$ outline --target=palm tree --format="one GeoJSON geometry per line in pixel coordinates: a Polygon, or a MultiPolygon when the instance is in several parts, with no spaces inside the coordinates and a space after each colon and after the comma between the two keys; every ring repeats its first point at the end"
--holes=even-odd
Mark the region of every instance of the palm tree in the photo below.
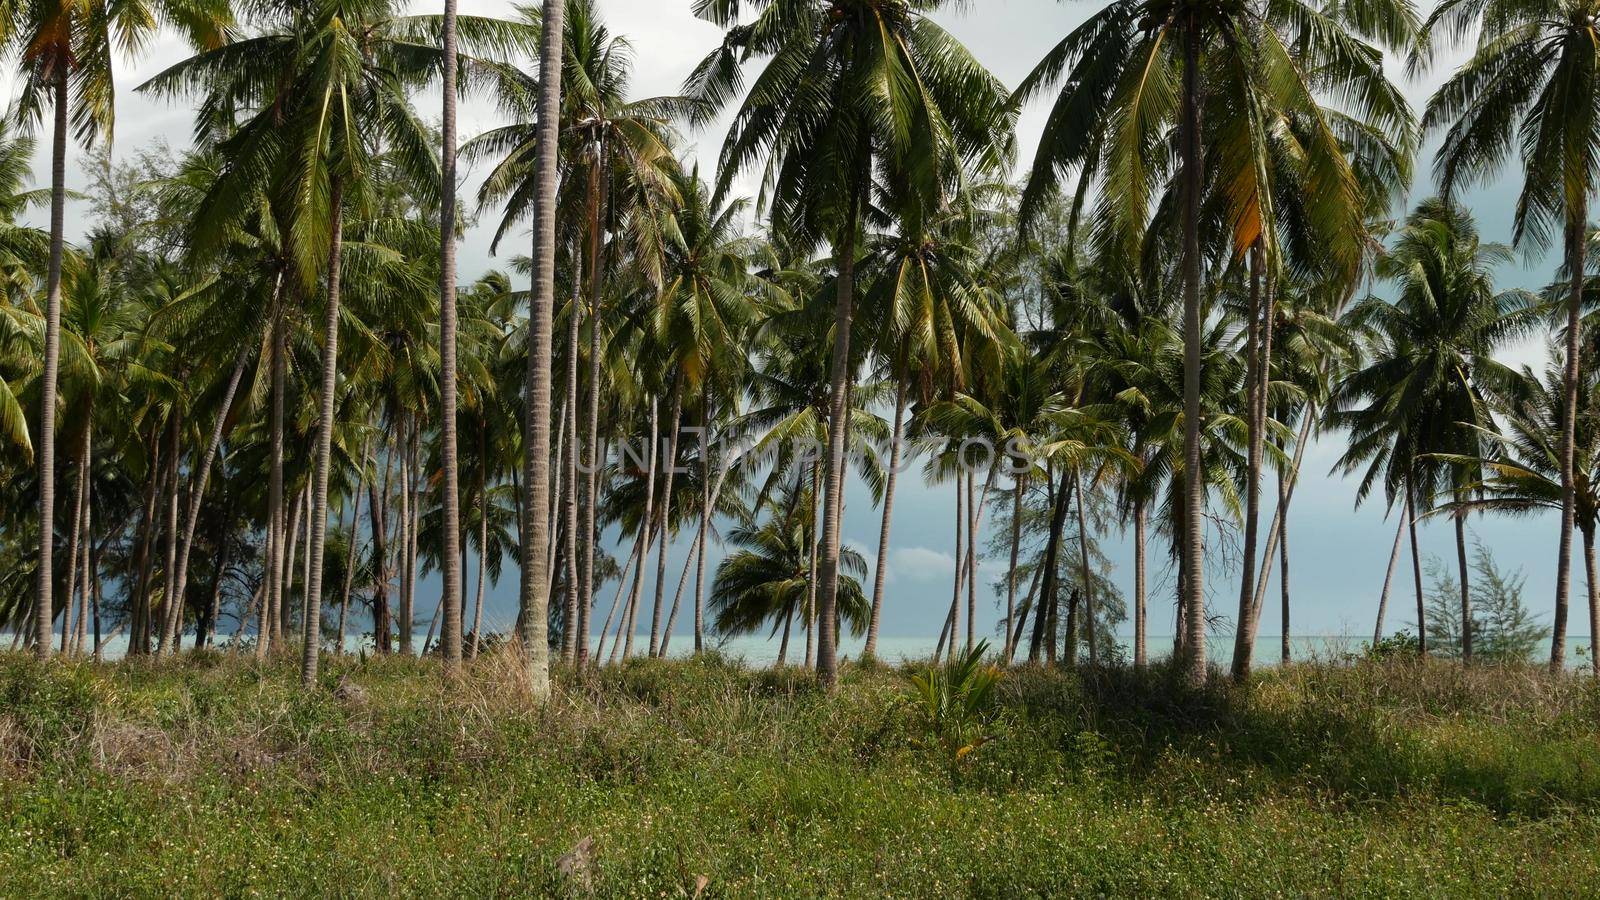
{"type": "Polygon", "coordinates": [[[1600,7],[1594,0],[1443,0],[1429,16],[1413,67],[1428,66],[1436,47],[1450,47],[1476,32],[1476,52],[1430,99],[1422,121],[1425,130],[1445,133],[1436,159],[1440,186],[1446,197],[1497,172],[1516,143],[1520,148],[1524,181],[1514,217],[1515,241],[1544,244],[1559,221],[1563,234],[1563,268],[1569,283],[1566,307],[1565,404],[1561,470],[1562,496],[1551,670],[1558,673],[1564,665],[1564,638],[1569,604],[1572,539],[1576,513],[1576,470],[1581,310],[1590,197],[1600,186],[1600,68],[1594,28],[1600,7]]]}
{"type": "Polygon", "coordinates": [[[103,0],[63,3],[52,0],[15,0],[4,5],[0,21],[0,48],[19,57],[23,68],[23,90],[19,113],[30,124],[41,120],[45,106],[52,108],[51,204],[49,261],[47,265],[40,422],[35,456],[39,475],[39,547],[36,606],[37,652],[42,659],[50,655],[49,629],[52,616],[55,479],[55,428],[59,367],[65,201],[65,172],[69,119],[80,142],[87,144],[113,130],[114,114],[113,60],[118,48],[140,48],[161,23],[177,25],[194,46],[208,47],[218,45],[231,24],[228,5],[210,1],[108,3],[103,0]]]}
{"type": "MultiPolygon", "coordinates": [[[[1322,84],[1336,85],[1361,119],[1402,126],[1409,120],[1404,100],[1382,74],[1380,54],[1350,34],[1374,35],[1393,45],[1405,42],[1413,17],[1402,3],[1365,4],[1346,16],[1298,2],[1260,6],[1202,5],[1171,0],[1118,0],[1094,15],[1055,47],[1016,91],[1019,102],[1051,86],[1072,70],[1047,122],[1020,211],[1025,227],[1055,192],[1064,172],[1082,168],[1077,202],[1081,205],[1092,183],[1099,183],[1099,231],[1130,259],[1140,258],[1157,179],[1171,177],[1173,202],[1158,219],[1177,235],[1184,333],[1184,460],[1188,472],[1201,469],[1202,213],[1210,183],[1228,185],[1223,223],[1242,252],[1273,227],[1272,186],[1257,179],[1271,150],[1263,145],[1262,110],[1277,109],[1302,119],[1306,127],[1300,143],[1312,149],[1304,174],[1319,215],[1334,236],[1361,222],[1348,219],[1361,194],[1339,145],[1337,129],[1317,100],[1322,84]],[[1208,130],[1226,144],[1207,147],[1208,130]],[[1175,172],[1166,163],[1169,153],[1178,161],[1175,172]]],[[[1193,682],[1205,680],[1203,553],[1205,484],[1189,478],[1182,517],[1185,570],[1186,671],[1193,682]]],[[[1323,249],[1352,268],[1360,250],[1356,230],[1323,249]]]]}
{"type": "Polygon", "coordinates": [[[524,491],[521,603],[522,640],[531,692],[540,701],[550,694],[548,628],[549,582],[546,556],[550,542],[548,522],[551,476],[550,460],[551,438],[552,329],[554,294],[558,144],[563,60],[563,0],[544,0],[540,57],[540,84],[534,214],[534,281],[530,304],[530,343],[526,385],[524,491]]]}
{"type": "MultiPolygon", "coordinates": [[[[244,118],[218,145],[228,163],[196,215],[195,232],[224,225],[246,198],[261,192],[284,198],[303,290],[309,294],[319,270],[322,277],[323,321],[319,405],[310,500],[309,581],[301,680],[308,685],[315,681],[320,644],[321,589],[338,370],[342,247],[347,206],[358,205],[381,138],[395,161],[410,172],[422,198],[435,203],[440,172],[425,129],[408,104],[406,70],[394,60],[407,60],[411,34],[422,26],[395,17],[387,0],[332,0],[303,9],[263,16],[261,33],[181,62],[152,79],[145,87],[163,94],[198,89],[208,91],[213,108],[243,111],[244,118]]],[[[197,126],[203,137],[215,133],[219,125],[203,117],[197,126]]],[[[423,67],[408,74],[414,82],[427,74],[423,67]]]]}
{"type": "MultiPolygon", "coordinates": [[[[1485,480],[1473,486],[1482,496],[1466,501],[1465,507],[1523,516],[1561,508],[1564,492],[1561,481],[1562,443],[1565,438],[1565,365],[1560,352],[1553,350],[1543,378],[1525,366],[1511,394],[1494,410],[1504,423],[1503,432],[1483,430],[1486,455],[1459,461],[1485,474],[1485,480]]],[[[1600,634],[1600,574],[1596,568],[1595,541],[1600,522],[1600,432],[1600,409],[1596,405],[1597,367],[1587,352],[1580,368],[1580,396],[1575,477],[1575,526],[1582,537],[1588,584],[1590,634],[1600,634]]],[[[1595,674],[1600,678],[1600,657],[1591,657],[1595,674]]]]}
{"type": "MultiPolygon", "coordinates": [[[[750,634],[770,625],[769,635],[782,633],[777,664],[786,662],[792,624],[797,617],[804,618],[810,595],[810,536],[815,529],[809,520],[816,505],[808,490],[791,483],[766,504],[766,520],[758,524],[752,522],[731,530],[728,541],[738,549],[719,564],[710,596],[711,627],[721,635],[750,634]]],[[[859,579],[867,573],[864,559],[856,552],[846,547],[840,556],[843,569],[838,596],[841,619],[855,636],[864,631],[869,610],[859,579]]]]}
{"type": "Polygon", "coordinates": [[[845,474],[846,414],[852,371],[851,334],[857,288],[856,271],[860,230],[875,196],[875,174],[931,210],[952,193],[972,163],[998,164],[1008,156],[1014,111],[1007,106],[1001,85],[953,38],[925,15],[942,3],[931,0],[695,0],[695,13],[729,30],[721,46],[706,57],[689,77],[687,92],[720,110],[743,87],[742,62],[754,56],[769,60],[741,104],[721,154],[719,192],[763,156],[773,229],[804,246],[825,238],[832,246],[837,268],[819,593],[819,678],[829,687],[836,681],[836,595],[840,553],[839,509],[845,474]],[[746,6],[754,15],[754,23],[738,24],[746,6]]]}
{"type": "MultiPolygon", "coordinates": [[[[1439,506],[1454,513],[1463,622],[1471,623],[1465,536],[1466,499],[1483,475],[1470,460],[1482,457],[1482,434],[1493,427],[1489,403],[1513,385],[1515,373],[1491,357],[1506,342],[1530,330],[1537,321],[1534,300],[1524,291],[1495,292],[1492,269],[1512,259],[1507,246],[1481,243],[1473,219],[1459,207],[1437,198],[1423,202],[1407,221],[1391,251],[1378,262],[1378,276],[1398,282],[1399,298],[1393,303],[1371,296],[1350,313],[1354,324],[1375,334],[1368,364],[1342,381],[1332,398],[1333,421],[1351,430],[1351,445],[1336,466],[1349,473],[1365,465],[1357,503],[1380,477],[1391,503],[1403,492],[1415,552],[1415,523],[1442,491],[1453,495],[1454,504],[1439,506]]],[[[1463,659],[1471,662],[1471,627],[1463,626],[1463,659]]],[[[1420,578],[1418,574],[1418,629],[1424,628],[1420,578]]]]}

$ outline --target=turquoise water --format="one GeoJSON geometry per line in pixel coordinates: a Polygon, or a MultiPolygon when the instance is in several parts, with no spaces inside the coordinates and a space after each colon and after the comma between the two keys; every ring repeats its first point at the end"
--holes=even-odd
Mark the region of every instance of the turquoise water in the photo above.
{"type": "MultiPolygon", "coordinates": [[[[1301,661],[1336,661],[1360,652],[1369,639],[1351,635],[1310,635],[1290,637],[1291,659],[1301,661]]],[[[725,639],[713,639],[707,646],[752,665],[767,666],[777,662],[779,640],[752,636],[725,639]]],[[[879,636],[878,656],[889,664],[926,659],[934,653],[936,636],[879,636]]],[[[1258,666],[1271,666],[1280,663],[1280,638],[1276,635],[1262,635],[1256,640],[1255,659],[1258,666]]],[[[1569,668],[1580,668],[1589,666],[1591,641],[1586,635],[1568,638],[1566,655],[1569,668]]],[[[1234,638],[1230,635],[1213,635],[1208,640],[1208,654],[1211,661],[1224,663],[1232,657],[1234,638]]],[[[1172,636],[1148,636],[1147,649],[1152,661],[1170,656],[1173,645],[1172,636]]],[[[669,645],[669,655],[676,657],[687,656],[693,651],[692,635],[674,635],[669,645]]],[[[804,633],[791,636],[788,661],[797,664],[805,657],[804,633]]],[[[847,638],[840,647],[841,657],[852,658],[861,655],[863,640],[847,638]]],[[[105,655],[113,660],[125,654],[127,638],[119,636],[106,645],[105,655]]],[[[634,647],[637,652],[648,646],[648,634],[636,635],[634,647]]],[[[1126,653],[1131,658],[1131,637],[1118,636],[1126,653]]],[[[347,651],[356,652],[362,649],[358,639],[347,640],[347,651]]],[[[10,645],[11,634],[0,634],[0,648],[10,645]]],[[[423,634],[418,634],[416,644],[421,645],[423,634]]]]}

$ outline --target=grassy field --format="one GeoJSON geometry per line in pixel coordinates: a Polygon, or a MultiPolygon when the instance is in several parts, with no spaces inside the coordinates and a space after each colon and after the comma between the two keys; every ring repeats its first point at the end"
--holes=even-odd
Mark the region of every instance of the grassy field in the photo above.
{"type": "Polygon", "coordinates": [[[1476,669],[1399,662],[1266,672],[1248,691],[1183,692],[1160,673],[1107,672],[1087,679],[1022,669],[1003,679],[988,742],[953,764],[897,670],[851,667],[836,694],[821,694],[802,673],[754,671],[718,660],[649,663],[561,678],[557,697],[541,709],[520,701],[514,664],[485,658],[454,683],[425,663],[397,659],[333,661],[315,694],[297,690],[293,668],[204,655],[178,664],[58,665],[45,669],[18,656],[0,658],[0,895],[315,895],[395,897],[445,895],[799,896],[1111,894],[1584,895],[1600,887],[1600,692],[1580,677],[1552,682],[1534,669],[1476,669]],[[591,849],[562,861],[586,837],[591,849]]]}

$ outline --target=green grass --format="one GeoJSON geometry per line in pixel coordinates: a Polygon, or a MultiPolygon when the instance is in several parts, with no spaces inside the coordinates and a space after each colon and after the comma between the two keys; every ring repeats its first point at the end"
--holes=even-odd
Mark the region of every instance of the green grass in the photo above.
{"type": "Polygon", "coordinates": [[[372,896],[586,894],[556,863],[584,836],[595,841],[590,890],[601,896],[687,896],[703,874],[706,896],[1148,894],[1518,895],[1592,892],[1600,881],[1600,692],[1579,677],[1552,681],[1533,669],[1462,669],[1401,663],[1296,667],[1263,675],[1248,691],[1181,691],[1162,673],[1105,672],[1087,680],[1026,669],[1004,679],[999,734],[953,773],[921,722],[901,671],[850,667],[838,692],[824,695],[803,674],[749,670],[719,660],[639,664],[561,681],[557,698],[540,709],[520,700],[512,663],[485,659],[454,684],[427,663],[395,659],[332,661],[317,693],[299,692],[293,668],[204,655],[179,664],[51,665],[0,657],[0,893],[9,896],[318,894],[372,896]]]}

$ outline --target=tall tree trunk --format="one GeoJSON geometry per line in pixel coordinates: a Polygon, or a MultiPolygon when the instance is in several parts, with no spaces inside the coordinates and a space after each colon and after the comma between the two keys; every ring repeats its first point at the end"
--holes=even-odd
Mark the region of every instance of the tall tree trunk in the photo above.
{"type": "MultiPolygon", "coordinates": [[[[618,613],[622,610],[624,595],[627,588],[629,576],[638,557],[640,544],[636,542],[621,572],[613,603],[603,624],[593,656],[597,663],[604,656],[605,640],[618,613]]],[[[613,640],[613,652],[620,637],[620,628],[613,640]]]]}
{"type": "Polygon", "coordinates": [[[221,589],[231,557],[232,543],[228,537],[234,525],[235,499],[228,495],[224,487],[224,502],[221,512],[222,522],[215,541],[219,544],[204,628],[197,636],[196,647],[204,648],[208,643],[215,646],[215,632],[220,613],[221,589]]]}
{"type": "Polygon", "coordinates": [[[1089,562],[1088,545],[1090,538],[1085,509],[1087,497],[1084,487],[1080,467],[1074,467],[1075,487],[1077,495],[1076,507],[1079,533],[1080,555],[1080,567],[1084,607],[1085,636],[1088,643],[1090,667],[1098,667],[1095,626],[1095,612],[1093,578],[1089,562]]]}
{"type": "Polygon", "coordinates": [[[177,637],[182,621],[184,598],[176,593],[176,558],[180,488],[179,461],[181,450],[181,412],[175,408],[170,414],[170,440],[168,452],[168,484],[167,507],[163,529],[165,540],[165,558],[163,570],[164,596],[163,621],[157,655],[177,655],[177,637]]]}
{"type": "Polygon", "coordinates": [[[1199,210],[1204,179],[1202,169],[1199,55],[1201,36],[1197,13],[1189,12],[1184,29],[1184,68],[1180,149],[1183,185],[1182,234],[1182,268],[1184,351],[1184,488],[1183,525],[1185,564],[1186,637],[1183,670],[1191,684],[1203,684],[1207,677],[1203,572],[1205,484],[1202,474],[1200,385],[1202,376],[1201,259],[1199,231],[1199,210]]]}
{"type": "Polygon", "coordinates": [[[1037,662],[1041,649],[1046,650],[1047,656],[1053,657],[1055,641],[1053,614],[1058,583],[1058,559],[1060,541],[1064,526],[1070,495],[1069,472],[1063,471],[1059,482],[1052,491],[1052,508],[1049,532],[1044,557],[1040,601],[1042,607],[1035,615],[1035,625],[1029,655],[1030,662],[1037,662]]]}
{"type": "Polygon", "coordinates": [[[564,486],[563,509],[565,537],[565,611],[562,647],[562,660],[569,665],[577,664],[579,643],[586,642],[586,635],[581,631],[586,619],[580,584],[578,495],[577,473],[580,449],[578,415],[579,411],[578,372],[579,342],[579,325],[581,302],[579,273],[574,270],[567,336],[566,406],[571,423],[565,443],[564,464],[561,473],[564,486]]]}
{"type": "Polygon", "coordinates": [[[1406,485],[1407,495],[1407,515],[1415,588],[1418,632],[1418,648],[1420,656],[1427,657],[1427,631],[1424,594],[1417,527],[1415,499],[1415,488],[1408,477],[1406,485]]]}
{"type": "Polygon", "coordinates": [[[585,483],[584,505],[582,518],[583,564],[580,604],[580,616],[583,626],[578,655],[580,665],[588,659],[588,618],[594,606],[594,574],[600,457],[599,420],[602,342],[601,306],[603,282],[603,256],[601,250],[603,238],[597,157],[591,206],[589,244],[589,259],[590,299],[589,374],[586,410],[587,416],[585,445],[588,455],[588,462],[584,469],[585,483]]]}
{"type": "Polygon", "coordinates": [[[151,572],[151,551],[156,531],[155,516],[161,481],[165,471],[160,458],[162,443],[158,433],[154,429],[148,445],[148,486],[135,539],[134,583],[129,601],[131,607],[129,644],[128,655],[146,654],[150,648],[144,638],[148,628],[149,602],[148,586],[151,572]]]}
{"type": "Polygon", "coordinates": [[[348,541],[344,576],[340,594],[340,610],[335,647],[336,654],[343,656],[345,651],[346,631],[349,604],[353,586],[354,573],[358,563],[360,508],[362,496],[367,492],[368,481],[367,472],[371,462],[369,447],[364,442],[357,486],[351,497],[351,514],[348,529],[348,541]]]}
{"type": "MultiPolygon", "coordinates": [[[[89,486],[85,490],[82,530],[83,554],[81,580],[82,584],[78,617],[74,641],[73,655],[81,655],[86,634],[88,617],[92,603],[91,597],[96,586],[98,569],[98,558],[93,536],[93,518],[92,514],[93,490],[91,477],[89,486]]],[[[92,444],[86,439],[85,468],[92,473],[92,444]]],[[[86,429],[92,433],[92,422],[86,425],[86,429]]]]}
{"type": "Polygon", "coordinates": [[[378,653],[388,654],[391,650],[389,605],[388,599],[392,570],[389,564],[388,545],[387,499],[389,495],[393,470],[394,455],[392,450],[385,455],[384,473],[381,482],[375,477],[368,487],[369,525],[373,542],[374,590],[372,604],[374,647],[378,653]]]}
{"type": "Polygon", "coordinates": [[[646,476],[644,517],[640,520],[639,554],[638,567],[635,572],[630,599],[621,622],[623,642],[613,641],[612,657],[615,662],[618,646],[622,646],[622,658],[626,659],[631,653],[634,635],[637,610],[642,598],[644,571],[648,563],[654,530],[654,486],[656,481],[659,441],[658,399],[652,396],[649,417],[650,439],[646,476]]]}
{"type": "Polygon", "coordinates": [[[974,474],[969,470],[966,474],[966,483],[968,518],[966,553],[967,604],[966,636],[965,651],[970,654],[976,644],[976,545],[978,506],[974,491],[974,474]]]}
{"type": "Polygon", "coordinates": [[[826,485],[824,507],[823,542],[819,571],[820,580],[816,613],[817,632],[818,677],[823,686],[831,688],[837,681],[837,587],[840,547],[840,497],[845,485],[848,394],[851,370],[851,333],[855,287],[856,236],[870,172],[870,158],[863,153],[857,164],[861,170],[849,199],[849,214],[836,247],[838,276],[831,365],[826,485]]]}
{"type": "Polygon", "coordinates": [[[265,659],[271,649],[276,611],[281,603],[286,572],[284,558],[286,536],[285,527],[283,454],[284,450],[287,378],[287,323],[281,309],[273,323],[272,380],[272,405],[269,424],[270,436],[267,571],[268,589],[262,603],[256,653],[257,659],[265,659]]]}
{"type": "MultiPolygon", "coordinates": [[[[1565,645],[1569,608],[1571,556],[1576,504],[1575,481],[1576,425],[1579,396],[1581,323],[1581,310],[1585,276],[1586,234],[1588,224],[1587,195],[1569,208],[1565,232],[1567,269],[1570,282],[1568,295],[1563,388],[1563,428],[1561,454],[1562,513],[1559,540],[1555,607],[1553,619],[1550,671],[1559,674],[1564,668],[1565,645]]],[[[1592,632],[1590,637],[1600,647],[1600,636],[1592,632]]]]}
{"type": "Polygon", "coordinates": [[[1316,407],[1309,404],[1304,412],[1291,465],[1285,498],[1275,511],[1262,560],[1261,570],[1256,584],[1255,601],[1257,612],[1254,622],[1259,629],[1260,611],[1264,604],[1269,582],[1273,557],[1277,550],[1277,546],[1286,526],[1286,514],[1297,484],[1303,458],[1316,417],[1316,407]]]}
{"type": "Polygon", "coordinates": [[[443,474],[442,572],[444,609],[441,638],[445,670],[453,672],[460,668],[462,657],[462,614],[463,580],[460,523],[460,490],[457,410],[458,406],[456,267],[457,113],[456,0],[444,0],[442,27],[442,94],[440,332],[440,451],[443,474]]]}
{"type": "Polygon", "coordinates": [[[1583,530],[1584,551],[1586,571],[1589,614],[1591,672],[1594,677],[1600,678],[1600,654],[1595,651],[1600,648],[1600,576],[1597,572],[1595,546],[1595,529],[1592,524],[1583,530]]]}
{"type": "Polygon", "coordinates": [[[1145,498],[1141,494],[1134,499],[1134,513],[1135,533],[1134,542],[1135,564],[1135,611],[1134,661],[1136,668],[1143,669],[1148,663],[1147,631],[1148,632],[1146,535],[1147,529],[1147,511],[1145,498]]]}
{"type": "Polygon", "coordinates": [[[1380,597],[1372,645],[1377,646],[1382,640],[1387,605],[1393,577],[1401,551],[1403,538],[1406,532],[1409,515],[1409,505],[1402,509],[1380,597]]]}
{"type": "MultiPolygon", "coordinates": [[[[319,417],[315,451],[315,472],[310,504],[309,578],[306,585],[301,682],[308,689],[316,683],[321,641],[322,587],[327,526],[328,494],[336,404],[343,215],[341,179],[334,178],[330,194],[330,243],[327,267],[327,291],[319,417]]],[[[444,447],[446,475],[445,502],[447,511],[456,495],[453,474],[455,464],[453,438],[444,447]]],[[[442,357],[443,379],[453,402],[454,360],[452,320],[450,339],[441,338],[450,355],[442,357]]],[[[444,537],[448,567],[452,537],[459,537],[447,514],[444,537]]],[[[442,427],[454,436],[454,410],[446,408],[442,427]]],[[[453,65],[452,45],[446,43],[446,69],[453,65]]],[[[446,261],[446,277],[453,284],[453,261],[446,261]]],[[[447,574],[445,597],[453,597],[448,588],[450,582],[447,574]]],[[[456,617],[456,638],[459,645],[459,621],[456,617]]],[[[452,291],[449,316],[454,319],[452,291]]],[[[447,174],[447,184],[453,184],[453,179],[447,174]]],[[[453,176],[453,161],[448,168],[453,176]]],[[[459,662],[459,646],[455,654],[459,662]]],[[[448,127],[453,131],[453,120],[448,127]]]]}
{"type": "Polygon", "coordinates": [[[307,489],[302,489],[294,498],[286,533],[285,571],[280,606],[272,611],[271,626],[274,646],[287,650],[286,638],[290,628],[290,612],[292,608],[292,594],[295,568],[302,546],[301,537],[307,502],[307,489]]]}
{"type": "Polygon", "coordinates": [[[1291,498],[1284,474],[1280,470],[1278,477],[1279,506],[1284,512],[1281,539],[1279,544],[1281,569],[1280,576],[1281,615],[1280,644],[1281,663],[1286,665],[1290,660],[1290,577],[1288,529],[1287,515],[1289,502],[1291,498]]]}
{"type": "Polygon", "coordinates": [[[79,572],[81,568],[79,557],[85,506],[85,494],[89,482],[87,469],[91,432],[86,424],[83,441],[76,461],[78,470],[73,498],[73,514],[68,533],[66,590],[63,608],[60,644],[60,652],[65,656],[70,648],[68,644],[79,572]]]}
{"type": "Polygon", "coordinates": [[[399,513],[399,572],[397,621],[398,652],[405,656],[413,653],[414,609],[414,589],[415,569],[412,548],[414,544],[413,536],[417,519],[413,509],[418,499],[414,487],[414,436],[417,424],[414,416],[405,416],[402,420],[400,440],[399,513]]]}
{"type": "MultiPolygon", "coordinates": [[[[1462,657],[1464,664],[1471,664],[1473,656],[1471,606],[1469,580],[1469,569],[1467,557],[1465,535],[1465,512],[1458,512],[1453,515],[1460,586],[1462,657]]],[[[1457,499],[1459,503],[1463,499],[1458,493],[1457,499]]]]}
{"type": "MultiPolygon", "coordinates": [[[[890,461],[885,490],[879,543],[874,575],[872,603],[863,657],[875,658],[882,610],[894,497],[902,450],[902,425],[908,394],[904,378],[896,378],[895,410],[891,435],[890,461]]],[[[1012,564],[1015,569],[1015,546],[1012,564]]]]}
{"type": "Polygon", "coordinates": [[[806,627],[806,645],[805,666],[809,669],[814,669],[816,664],[816,617],[819,582],[821,541],[822,537],[822,517],[819,513],[819,506],[822,501],[821,485],[823,466],[823,461],[819,456],[813,463],[811,474],[811,488],[810,543],[808,561],[808,583],[806,604],[802,612],[802,619],[806,627]]]}
{"type": "Polygon", "coordinates": [[[782,669],[786,664],[786,659],[790,640],[793,615],[792,609],[786,609],[784,613],[783,626],[781,636],[780,645],[776,662],[776,668],[782,669]]]}
{"type": "Polygon", "coordinates": [[[1019,559],[1021,530],[1022,504],[1025,488],[1025,476],[1018,474],[1014,480],[1011,537],[1009,563],[1007,574],[1007,590],[1005,628],[1002,652],[1004,660],[1009,664],[1014,651],[1011,635],[1016,623],[1016,573],[1019,559]]]}
{"type": "Polygon", "coordinates": [[[935,657],[947,650],[947,658],[953,660],[955,653],[954,648],[959,622],[960,598],[963,585],[965,550],[964,538],[967,519],[964,513],[964,494],[961,474],[958,470],[954,481],[956,502],[955,507],[955,529],[954,552],[955,566],[950,607],[941,630],[941,634],[935,649],[935,657]]]}
{"type": "MultiPolygon", "coordinates": [[[[701,456],[702,510],[698,543],[693,632],[694,638],[694,650],[697,655],[704,651],[704,587],[707,552],[707,545],[710,539],[712,514],[715,490],[720,490],[720,476],[715,489],[711,485],[711,443],[710,438],[712,397],[708,378],[702,384],[701,456]]],[[[670,635],[671,627],[670,621],[667,629],[670,635]]]]}
{"type": "MultiPolygon", "coordinates": [[[[475,659],[480,651],[482,631],[482,614],[485,592],[488,546],[488,522],[489,506],[482,466],[480,467],[478,496],[480,505],[479,538],[479,563],[475,596],[472,638],[469,658],[475,659]]],[[[588,635],[584,634],[580,638],[586,643],[588,635]]]]}
{"type": "Polygon", "coordinates": [[[1236,636],[1232,665],[1232,676],[1237,683],[1247,680],[1252,668],[1256,616],[1258,611],[1254,599],[1252,577],[1255,573],[1260,511],[1260,482],[1263,454],[1262,422],[1258,412],[1264,405],[1262,377],[1263,361],[1261,352],[1263,244],[1259,236],[1250,249],[1250,295],[1247,330],[1247,457],[1245,519],[1236,636]]]}
{"type": "Polygon", "coordinates": [[[103,549],[103,544],[94,551],[90,564],[90,581],[92,592],[93,657],[96,664],[104,661],[101,612],[102,604],[102,588],[99,576],[103,549]]]}
{"type": "Polygon", "coordinates": [[[667,555],[673,540],[671,501],[678,467],[677,462],[678,440],[681,422],[683,384],[680,379],[675,379],[673,388],[667,449],[663,467],[664,473],[663,496],[661,506],[661,539],[659,547],[654,588],[654,599],[649,650],[651,657],[657,657],[659,650],[667,566],[667,555]]]}
{"type": "Polygon", "coordinates": [[[40,659],[48,659],[51,653],[50,631],[54,616],[53,601],[54,577],[55,445],[62,295],[62,265],[64,245],[65,168],[69,98],[67,60],[58,57],[53,65],[54,97],[54,126],[52,143],[50,237],[44,334],[44,356],[42,373],[37,462],[39,477],[39,545],[35,607],[36,652],[40,659]]]}
{"type": "Polygon", "coordinates": [[[557,161],[564,36],[564,0],[543,0],[535,203],[534,278],[527,383],[525,494],[527,533],[523,538],[523,574],[520,597],[526,671],[534,697],[541,700],[549,695],[548,578],[545,562],[550,539],[547,522],[550,500],[550,417],[552,369],[552,320],[554,301],[555,221],[558,181],[557,161]]]}
{"type": "Polygon", "coordinates": [[[1017,621],[1010,627],[1009,644],[1009,652],[1005,660],[1006,666],[1012,664],[1031,610],[1036,608],[1035,600],[1040,585],[1043,565],[1034,566],[1034,571],[1027,594],[1017,612],[1017,621]]]}

